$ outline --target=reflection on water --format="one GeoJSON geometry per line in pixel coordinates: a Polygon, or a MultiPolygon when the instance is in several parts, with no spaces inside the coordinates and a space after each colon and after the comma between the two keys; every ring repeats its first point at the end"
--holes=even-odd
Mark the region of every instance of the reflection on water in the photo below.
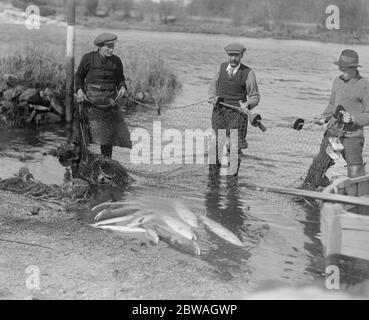
{"type": "Polygon", "coordinates": [[[49,126],[43,126],[39,128],[34,127],[21,129],[0,129],[0,178],[8,178],[17,173],[20,168],[25,166],[29,168],[34,177],[38,180],[44,183],[54,183],[59,184],[63,183],[66,171],[64,167],[60,166],[59,162],[51,156],[46,155],[52,150],[67,140],[65,136],[65,127],[62,125],[51,125],[49,126]]]}
{"type": "Polygon", "coordinates": [[[245,247],[241,248],[234,246],[215,236],[210,241],[215,244],[204,258],[211,263],[217,265],[221,275],[226,278],[233,277],[232,270],[245,273],[245,269],[250,254],[249,250],[257,239],[253,238],[252,235],[248,234],[247,223],[250,218],[248,215],[248,207],[240,201],[240,191],[238,188],[238,177],[228,176],[230,177],[221,177],[219,168],[216,165],[209,168],[207,191],[205,195],[205,206],[208,217],[222,225],[237,235],[240,240],[244,243],[245,247]]]}

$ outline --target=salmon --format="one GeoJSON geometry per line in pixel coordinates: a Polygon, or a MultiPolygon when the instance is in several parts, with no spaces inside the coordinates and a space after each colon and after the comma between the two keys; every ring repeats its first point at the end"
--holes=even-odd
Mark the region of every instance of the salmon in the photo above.
{"type": "Polygon", "coordinates": [[[121,207],[114,209],[112,209],[108,207],[99,212],[95,217],[95,221],[98,221],[118,217],[130,215],[138,211],[140,209],[136,207],[121,207]]]}
{"type": "Polygon", "coordinates": [[[157,245],[159,241],[159,236],[156,231],[155,231],[152,229],[148,228],[147,230],[146,228],[145,236],[148,241],[155,245],[157,245]]]}
{"type": "Polygon", "coordinates": [[[101,225],[96,228],[111,230],[112,231],[113,231],[121,233],[130,234],[142,234],[146,233],[146,230],[144,228],[134,227],[121,226],[113,225],[101,225]]]}
{"type": "Polygon", "coordinates": [[[147,212],[140,212],[140,215],[129,222],[126,226],[131,227],[135,227],[143,224],[154,218],[156,216],[153,214],[144,214],[147,212]]]}
{"type": "Polygon", "coordinates": [[[90,226],[97,227],[105,225],[127,225],[129,222],[138,217],[135,215],[131,215],[127,216],[119,217],[98,221],[90,226]]]}
{"type": "Polygon", "coordinates": [[[100,204],[99,204],[90,209],[92,210],[91,211],[95,213],[99,211],[101,211],[108,208],[113,209],[114,209],[126,206],[126,203],[122,202],[105,202],[100,204]]]}
{"type": "Polygon", "coordinates": [[[237,236],[229,230],[227,229],[217,222],[216,222],[205,216],[201,215],[199,218],[211,231],[223,239],[232,244],[238,246],[242,247],[244,245],[243,244],[237,236]]]}
{"type": "Polygon", "coordinates": [[[176,202],[174,206],[175,206],[175,208],[176,212],[181,219],[189,225],[194,228],[198,228],[199,227],[198,225],[197,218],[193,212],[184,204],[180,202],[176,202]]]}
{"type": "MultiPolygon", "coordinates": [[[[157,217],[160,220],[170,228],[174,230],[176,232],[189,240],[197,240],[196,236],[189,225],[182,221],[181,219],[177,218],[164,214],[158,214],[157,217]]],[[[164,224],[159,222],[158,224],[163,225],[161,224],[164,224]]]]}
{"type": "Polygon", "coordinates": [[[161,239],[170,245],[181,251],[194,255],[200,255],[201,251],[199,246],[195,241],[187,239],[187,238],[180,234],[176,232],[170,228],[166,226],[160,225],[154,225],[152,230],[156,231],[160,239],[161,239]]]}

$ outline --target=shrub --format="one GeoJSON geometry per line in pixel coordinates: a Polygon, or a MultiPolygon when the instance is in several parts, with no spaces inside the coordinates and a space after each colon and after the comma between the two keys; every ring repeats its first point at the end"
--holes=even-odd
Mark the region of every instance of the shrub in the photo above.
{"type": "Polygon", "coordinates": [[[85,0],[86,15],[93,16],[95,15],[97,7],[98,7],[98,0],[85,0]]]}
{"type": "MultiPolygon", "coordinates": [[[[170,102],[181,89],[181,84],[171,68],[167,66],[158,53],[151,53],[140,50],[129,49],[123,58],[124,70],[127,80],[127,84],[130,92],[135,95],[140,92],[142,92],[153,100],[161,104],[170,102]]],[[[64,64],[59,62],[64,60],[64,56],[58,55],[46,48],[34,47],[27,47],[24,49],[20,49],[9,56],[0,59],[0,74],[11,74],[27,82],[27,86],[43,89],[48,87],[53,90],[60,99],[64,99],[65,95],[65,87],[66,73],[64,64]]]]}
{"type": "Polygon", "coordinates": [[[127,50],[123,60],[125,71],[125,75],[127,79],[127,85],[131,93],[136,94],[139,92],[143,92],[159,104],[169,103],[181,89],[181,84],[176,76],[170,67],[166,65],[164,61],[158,53],[151,53],[143,51],[137,51],[130,49],[132,50],[127,50]]]}
{"type": "Polygon", "coordinates": [[[27,47],[24,49],[20,49],[12,54],[11,56],[5,57],[0,59],[0,74],[12,74],[26,81],[31,87],[40,88],[47,88],[54,89],[59,97],[63,97],[65,94],[65,83],[66,75],[64,65],[59,61],[63,61],[63,57],[57,56],[51,51],[47,49],[39,47],[27,47]]]}

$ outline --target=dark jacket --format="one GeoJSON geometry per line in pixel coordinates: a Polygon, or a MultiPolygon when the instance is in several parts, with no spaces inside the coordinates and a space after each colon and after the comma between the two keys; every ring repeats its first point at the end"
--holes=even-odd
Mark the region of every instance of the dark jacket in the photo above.
{"type": "Polygon", "coordinates": [[[125,82],[125,78],[123,70],[123,66],[121,60],[118,56],[114,55],[108,58],[105,58],[100,55],[98,51],[93,51],[84,55],[79,65],[78,69],[76,73],[76,91],[83,89],[84,91],[87,84],[99,85],[103,87],[112,88],[119,90],[123,86],[127,89],[125,82]]]}

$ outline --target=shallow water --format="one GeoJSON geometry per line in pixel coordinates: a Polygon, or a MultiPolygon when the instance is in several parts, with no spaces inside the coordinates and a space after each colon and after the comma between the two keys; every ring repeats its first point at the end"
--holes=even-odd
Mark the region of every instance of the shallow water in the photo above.
{"type": "MultiPolygon", "coordinates": [[[[319,239],[319,228],[318,213],[305,204],[295,202],[290,197],[253,191],[238,185],[241,181],[285,186],[296,182],[305,171],[318,147],[323,129],[313,128],[298,132],[285,127],[298,118],[310,118],[320,113],[325,107],[329,97],[332,80],[338,75],[336,68],[332,63],[343,49],[342,45],[311,42],[264,39],[253,39],[193,34],[123,31],[115,31],[121,40],[118,44],[117,53],[123,56],[125,48],[132,47],[158,50],[165,59],[175,70],[183,84],[183,92],[173,101],[173,106],[180,106],[206,99],[209,81],[216,72],[219,64],[225,59],[223,48],[228,42],[241,41],[248,49],[245,61],[255,70],[263,100],[256,110],[261,113],[270,130],[263,135],[252,127],[249,134],[249,148],[244,154],[238,179],[209,175],[204,166],[195,166],[183,178],[160,183],[138,179],[123,190],[114,194],[114,200],[137,201],[149,195],[181,200],[194,210],[195,214],[204,214],[205,209],[209,217],[221,223],[238,235],[245,245],[242,249],[232,246],[210,232],[202,232],[199,243],[203,253],[201,258],[218,267],[219,273],[224,279],[238,278],[242,281],[260,282],[264,279],[284,280],[291,283],[308,282],[321,278],[322,268],[322,251],[319,239]]],[[[46,183],[62,183],[66,170],[53,158],[44,154],[65,140],[65,128],[56,125],[24,130],[0,130],[0,178],[11,177],[22,166],[28,166],[36,179],[46,183]]],[[[183,128],[191,121],[191,127],[208,127],[210,114],[195,107],[172,110],[164,107],[162,118],[167,120],[165,127],[183,128]]],[[[155,114],[139,109],[126,115],[131,131],[138,125],[149,128],[157,118],[155,114]]],[[[92,49],[89,42],[98,31],[77,28],[77,62],[82,52],[92,49]]],[[[369,61],[369,50],[363,46],[345,46],[359,51],[362,62],[369,61]]],[[[96,203],[113,198],[110,194],[102,194],[96,199],[96,203]]],[[[87,212],[84,217],[89,223],[93,217],[87,212]]],[[[363,75],[369,75],[367,66],[363,71],[363,75]]],[[[55,29],[55,33],[63,34],[61,29],[55,29]]],[[[51,45],[55,45],[55,39],[50,40],[51,45]]],[[[343,170],[342,163],[337,171],[343,170]]],[[[369,154],[365,148],[366,159],[369,154]]]]}

